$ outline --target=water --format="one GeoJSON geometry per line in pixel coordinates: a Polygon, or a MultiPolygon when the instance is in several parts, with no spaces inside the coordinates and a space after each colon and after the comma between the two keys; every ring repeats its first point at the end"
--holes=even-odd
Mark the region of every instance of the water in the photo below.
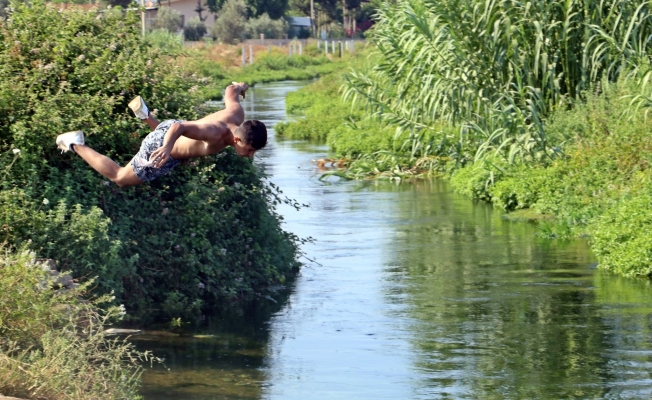
{"type": "MultiPolygon", "coordinates": [[[[164,335],[153,332],[135,337],[138,346],[165,357],[165,366],[157,366],[144,374],[144,399],[285,399],[582,398],[648,398],[652,396],[652,296],[649,280],[625,279],[607,275],[594,268],[594,261],[585,241],[548,241],[535,238],[536,225],[506,221],[491,207],[454,194],[444,181],[423,181],[399,185],[386,182],[322,182],[312,160],[326,156],[326,146],[301,142],[272,139],[267,149],[255,157],[287,196],[310,206],[298,212],[289,206],[281,207],[286,229],[304,237],[313,236],[317,242],[303,247],[310,260],[287,295],[278,305],[270,301],[231,317],[211,318],[195,336],[164,335]]],[[[250,90],[245,106],[247,117],[261,119],[269,126],[285,118],[284,95],[306,83],[285,82],[261,85],[250,90]]]]}

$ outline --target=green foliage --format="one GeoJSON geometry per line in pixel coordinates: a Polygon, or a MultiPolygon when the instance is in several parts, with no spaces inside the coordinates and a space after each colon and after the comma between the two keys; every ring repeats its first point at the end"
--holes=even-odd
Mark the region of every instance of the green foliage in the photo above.
{"type": "Polygon", "coordinates": [[[478,162],[454,173],[452,180],[457,190],[474,197],[489,199],[505,210],[528,208],[540,214],[550,214],[556,216],[556,223],[541,225],[541,235],[548,237],[567,237],[581,235],[589,235],[601,267],[626,276],[640,275],[649,276],[652,266],[652,247],[648,237],[651,220],[647,217],[652,191],[652,173],[650,169],[652,145],[646,107],[632,109],[632,101],[641,91],[641,86],[634,81],[603,84],[599,95],[588,93],[584,102],[579,102],[571,109],[554,113],[546,129],[556,135],[573,138],[564,149],[566,156],[544,165],[519,164],[496,166],[478,162]],[[502,175],[495,175],[494,186],[487,179],[488,173],[500,171],[502,175]]]}
{"type": "Polygon", "coordinates": [[[451,184],[458,193],[474,198],[485,200],[491,200],[492,193],[492,189],[495,183],[502,178],[505,165],[505,161],[497,157],[493,157],[474,163],[468,165],[455,171],[451,179],[451,184]]]}
{"type": "Polygon", "coordinates": [[[207,29],[204,23],[197,17],[191,17],[186,23],[183,29],[184,36],[185,40],[192,41],[197,41],[201,40],[207,32],[207,29]]]}
{"type": "Polygon", "coordinates": [[[650,192],[652,185],[648,185],[646,192],[623,198],[618,204],[607,209],[592,226],[591,239],[594,251],[599,260],[600,267],[625,276],[652,276],[652,238],[649,233],[652,226],[652,215],[649,210],[652,199],[650,192]]]}
{"type": "MultiPolygon", "coordinates": [[[[647,39],[652,32],[652,19],[645,1],[615,3],[606,8],[602,2],[561,1],[557,0],[486,2],[477,0],[447,1],[402,0],[397,2],[385,2],[379,10],[371,38],[378,47],[381,59],[373,68],[349,74],[346,97],[382,116],[383,120],[404,130],[431,130],[441,121],[461,128],[457,142],[450,143],[451,151],[471,153],[476,160],[490,153],[497,153],[508,160],[540,161],[558,155],[557,146],[546,134],[543,124],[552,111],[576,99],[604,76],[611,81],[637,70],[650,51],[647,39]]],[[[461,159],[465,154],[456,154],[454,158],[461,159]]]]}
{"type": "Polygon", "coordinates": [[[332,74],[321,78],[316,82],[288,95],[286,99],[286,109],[289,114],[298,114],[306,117],[289,123],[279,123],[275,128],[276,134],[284,137],[296,139],[312,139],[325,140],[331,132],[338,128],[351,119],[360,120],[359,113],[357,117],[341,99],[338,93],[338,88],[342,81],[341,74],[332,74]]]}
{"type": "Polygon", "coordinates": [[[31,252],[21,249],[14,255],[3,248],[0,260],[0,320],[0,392],[6,395],[19,396],[23,398],[70,399],[95,399],[99,398],[130,399],[138,398],[139,377],[142,371],[139,361],[145,361],[150,355],[137,352],[129,342],[108,337],[103,332],[106,325],[122,317],[124,309],[120,307],[111,307],[103,310],[97,305],[110,299],[103,297],[91,303],[79,299],[91,283],[68,290],[54,290],[56,283],[31,252]]]}
{"type": "MultiPolygon", "coordinates": [[[[357,122],[350,122],[345,124],[341,124],[329,132],[327,142],[331,150],[339,156],[350,158],[354,158],[366,154],[371,154],[380,151],[395,151],[400,150],[401,144],[396,141],[394,137],[394,130],[389,127],[383,126],[378,120],[368,119],[357,122]]],[[[352,121],[354,117],[349,116],[349,121],[352,121]]]]}
{"type": "Polygon", "coordinates": [[[271,19],[276,20],[282,18],[288,8],[288,0],[247,0],[247,6],[251,13],[253,17],[258,17],[264,14],[268,14],[271,19]]]}
{"type": "Polygon", "coordinates": [[[172,33],[176,33],[182,26],[183,20],[181,14],[176,10],[170,7],[159,7],[157,12],[156,17],[152,26],[155,29],[165,30],[172,33]]]}
{"type": "MultiPolygon", "coordinates": [[[[493,203],[500,208],[506,211],[510,211],[521,209],[534,208],[539,200],[543,192],[547,192],[547,196],[551,196],[554,192],[548,191],[547,187],[555,188],[554,184],[560,184],[555,177],[554,169],[550,168],[531,166],[521,164],[510,167],[506,167],[509,173],[503,179],[495,183],[485,198],[490,198],[493,203]]],[[[560,200],[554,197],[554,201],[560,200]]],[[[549,208],[547,212],[553,212],[549,208]]]]}
{"type": "Polygon", "coordinates": [[[260,173],[251,162],[229,152],[200,159],[155,182],[128,189],[116,188],[73,153],[60,154],[54,143],[57,133],[83,128],[89,145],[123,165],[135,154],[148,130],[128,112],[127,103],[137,94],[142,95],[161,120],[172,118],[196,119],[203,108],[194,106],[201,102],[197,87],[205,81],[175,66],[155,48],[140,40],[138,12],[100,13],[72,10],[61,12],[37,1],[29,6],[17,4],[10,20],[0,24],[0,170],[5,172],[0,178],[0,239],[13,249],[30,240],[32,250],[54,259],[79,277],[99,276],[95,284],[98,293],[114,292],[135,317],[179,317],[170,313],[208,310],[256,295],[272,284],[282,283],[297,271],[296,254],[297,238],[280,230],[280,218],[272,207],[282,200],[277,190],[264,184],[260,173]],[[18,156],[11,149],[21,149],[18,156]]]}
{"type": "MultiPolygon", "coordinates": [[[[284,16],[286,10],[288,5],[288,0],[276,0],[272,1],[252,0],[245,0],[245,8],[250,11],[254,18],[259,17],[266,14],[275,20],[279,19],[284,16]]],[[[229,0],[207,0],[206,3],[210,11],[219,15],[225,4],[229,0]]]]}
{"type": "Polygon", "coordinates": [[[260,37],[260,34],[264,34],[265,39],[283,39],[289,28],[287,21],[283,19],[272,20],[267,13],[264,13],[256,18],[250,18],[245,25],[245,33],[248,38],[256,39],[260,37]]]}
{"type": "Polygon", "coordinates": [[[215,39],[227,44],[236,44],[242,42],[245,37],[247,22],[247,6],[244,0],[227,0],[218,13],[218,18],[216,19],[211,33],[215,39]]]}
{"type": "Polygon", "coordinates": [[[183,50],[183,37],[179,34],[171,32],[165,29],[156,29],[146,33],[144,40],[148,45],[155,48],[164,53],[172,55],[180,54],[183,50]]]}

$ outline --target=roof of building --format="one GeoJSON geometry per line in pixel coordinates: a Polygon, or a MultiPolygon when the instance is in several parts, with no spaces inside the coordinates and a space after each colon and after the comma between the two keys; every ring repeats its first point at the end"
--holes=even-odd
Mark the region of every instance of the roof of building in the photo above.
{"type": "Polygon", "coordinates": [[[310,17],[289,17],[290,21],[290,24],[294,26],[302,26],[309,27],[311,26],[310,17]]]}

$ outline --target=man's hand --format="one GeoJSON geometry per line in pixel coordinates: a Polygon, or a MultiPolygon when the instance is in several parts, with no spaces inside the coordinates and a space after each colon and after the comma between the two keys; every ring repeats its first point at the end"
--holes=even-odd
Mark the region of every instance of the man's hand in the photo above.
{"type": "Polygon", "coordinates": [[[155,150],[150,154],[149,161],[149,166],[156,168],[161,168],[168,161],[172,149],[165,145],[155,150]]]}
{"type": "Polygon", "coordinates": [[[236,87],[235,88],[242,97],[244,100],[245,96],[245,93],[248,88],[248,86],[246,83],[242,82],[232,82],[232,86],[236,87]]]}

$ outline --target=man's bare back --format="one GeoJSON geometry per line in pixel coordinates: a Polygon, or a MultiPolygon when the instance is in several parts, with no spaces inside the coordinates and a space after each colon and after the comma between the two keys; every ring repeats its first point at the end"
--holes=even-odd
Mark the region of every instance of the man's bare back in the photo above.
{"type": "MultiPolygon", "coordinates": [[[[152,153],[149,160],[157,162],[156,166],[163,166],[170,155],[175,159],[185,159],[216,154],[228,146],[234,146],[239,155],[252,157],[256,150],[250,147],[241,150],[237,146],[235,132],[244,121],[244,111],[239,101],[240,95],[244,98],[248,85],[241,83],[234,83],[226,88],[224,99],[225,108],[195,121],[186,121],[174,124],[166,133],[163,146],[152,153]],[[169,143],[174,144],[170,149],[169,143]]],[[[145,122],[154,129],[160,123],[149,114],[145,122]]]]}
{"type": "Polygon", "coordinates": [[[239,156],[253,157],[254,153],[266,144],[267,134],[264,124],[259,121],[244,121],[244,111],[239,100],[240,95],[244,98],[248,86],[243,83],[234,83],[226,88],[224,98],[225,108],[196,121],[183,121],[169,120],[161,123],[150,114],[143,100],[139,96],[130,103],[130,107],[138,117],[144,120],[153,130],[142,142],[140,150],[127,166],[121,167],[107,157],[98,153],[84,143],[83,132],[79,131],[58,135],[57,144],[63,151],[73,150],[98,172],[120,186],[133,186],[152,180],[167,173],[179,164],[179,160],[216,154],[231,145],[239,156]]]}

